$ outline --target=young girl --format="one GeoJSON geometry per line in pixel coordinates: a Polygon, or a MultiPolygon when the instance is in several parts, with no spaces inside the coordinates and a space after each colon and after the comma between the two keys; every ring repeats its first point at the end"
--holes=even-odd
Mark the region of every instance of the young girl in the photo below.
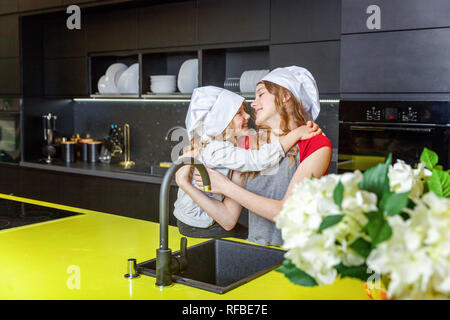
{"type": "MultiPolygon", "coordinates": [[[[231,171],[236,170],[242,172],[261,171],[269,168],[273,169],[285,155],[288,150],[300,140],[308,139],[323,132],[317,126],[310,122],[293,130],[288,134],[279,138],[277,142],[264,144],[257,150],[248,150],[237,147],[237,138],[248,135],[248,121],[250,117],[244,110],[244,98],[227,90],[211,86],[198,88],[194,90],[186,119],[186,127],[191,144],[189,154],[193,155],[209,168],[213,168],[226,176],[230,176],[231,171]]],[[[178,192],[178,197],[174,205],[174,214],[178,221],[178,226],[182,235],[187,227],[208,229],[207,233],[202,233],[207,237],[224,236],[228,227],[224,229],[180,188],[178,192]]],[[[225,207],[223,214],[230,216],[230,221],[234,221],[240,213],[240,208],[234,202],[224,203],[225,207]]],[[[218,194],[206,193],[209,197],[222,201],[224,196],[218,194]]],[[[188,236],[194,236],[191,229],[188,236]]],[[[198,188],[192,179],[191,184],[198,188]]]]}

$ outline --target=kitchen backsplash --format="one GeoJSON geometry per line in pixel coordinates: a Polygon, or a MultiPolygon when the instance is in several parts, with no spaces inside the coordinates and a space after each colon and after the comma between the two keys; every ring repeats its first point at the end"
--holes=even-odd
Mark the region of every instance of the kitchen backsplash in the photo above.
{"type": "MultiPolygon", "coordinates": [[[[25,145],[25,160],[31,160],[39,157],[42,144],[41,133],[41,115],[50,112],[58,115],[57,125],[59,134],[68,137],[73,133],[78,133],[84,136],[88,133],[95,139],[102,139],[108,134],[110,124],[116,124],[122,128],[126,122],[130,125],[130,135],[131,159],[141,168],[146,168],[151,165],[157,165],[161,162],[171,160],[171,150],[179,141],[165,141],[167,131],[174,126],[180,126],[185,127],[185,119],[189,101],[156,101],[144,100],[128,101],[121,100],[115,101],[81,100],[83,101],[33,99],[28,101],[29,107],[25,109],[24,125],[27,139],[25,145]],[[30,134],[30,132],[38,132],[38,134],[30,134]]],[[[321,106],[321,113],[316,121],[331,141],[333,146],[333,157],[329,173],[335,172],[338,141],[338,102],[323,102],[321,106]]],[[[250,121],[250,128],[254,123],[250,121]]]]}

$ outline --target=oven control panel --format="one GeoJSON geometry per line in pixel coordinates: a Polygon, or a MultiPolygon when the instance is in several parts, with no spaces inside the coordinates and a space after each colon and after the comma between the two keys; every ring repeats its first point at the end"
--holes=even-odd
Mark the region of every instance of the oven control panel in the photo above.
{"type": "Polygon", "coordinates": [[[371,121],[380,121],[381,119],[381,109],[377,108],[374,106],[366,110],[366,120],[371,121]]]}
{"type": "Polygon", "coordinates": [[[381,122],[385,121],[408,122],[418,122],[419,115],[417,110],[413,107],[402,108],[392,107],[385,107],[385,108],[373,106],[365,109],[365,120],[368,121],[381,121],[381,122]]]}

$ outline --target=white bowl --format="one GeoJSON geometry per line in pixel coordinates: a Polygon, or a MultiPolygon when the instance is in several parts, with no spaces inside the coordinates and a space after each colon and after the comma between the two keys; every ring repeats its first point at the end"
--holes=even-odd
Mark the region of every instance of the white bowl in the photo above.
{"type": "Polygon", "coordinates": [[[189,59],[184,61],[180,68],[178,75],[178,79],[177,83],[179,91],[184,94],[191,94],[194,89],[198,87],[198,59],[189,59]]]}

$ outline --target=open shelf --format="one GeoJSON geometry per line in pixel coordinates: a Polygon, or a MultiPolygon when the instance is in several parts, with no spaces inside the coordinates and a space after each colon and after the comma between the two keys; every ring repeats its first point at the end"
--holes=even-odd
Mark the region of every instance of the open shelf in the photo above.
{"type": "Polygon", "coordinates": [[[132,64],[139,63],[139,58],[138,54],[133,54],[129,55],[109,55],[89,56],[89,92],[91,97],[96,98],[96,97],[101,98],[116,98],[124,98],[139,97],[139,91],[137,95],[131,94],[99,94],[98,89],[98,83],[100,79],[106,72],[109,66],[115,63],[122,63],[130,67],[132,64]]]}
{"type": "MultiPolygon", "coordinates": [[[[259,46],[257,47],[221,48],[222,49],[208,49],[202,50],[201,81],[201,86],[212,85],[220,87],[224,87],[224,83],[227,78],[240,78],[243,72],[249,70],[255,70],[270,69],[269,46],[259,46]]],[[[254,97],[254,92],[243,93],[235,92],[246,97],[254,97]]]]}
{"type": "Polygon", "coordinates": [[[155,75],[176,75],[178,81],[178,75],[180,68],[185,61],[191,59],[198,59],[198,51],[182,51],[178,52],[150,53],[142,53],[142,93],[146,92],[145,97],[156,96],[159,98],[163,96],[181,95],[177,86],[177,91],[171,94],[155,94],[150,91],[150,84],[151,86],[150,76],[155,75]]]}

